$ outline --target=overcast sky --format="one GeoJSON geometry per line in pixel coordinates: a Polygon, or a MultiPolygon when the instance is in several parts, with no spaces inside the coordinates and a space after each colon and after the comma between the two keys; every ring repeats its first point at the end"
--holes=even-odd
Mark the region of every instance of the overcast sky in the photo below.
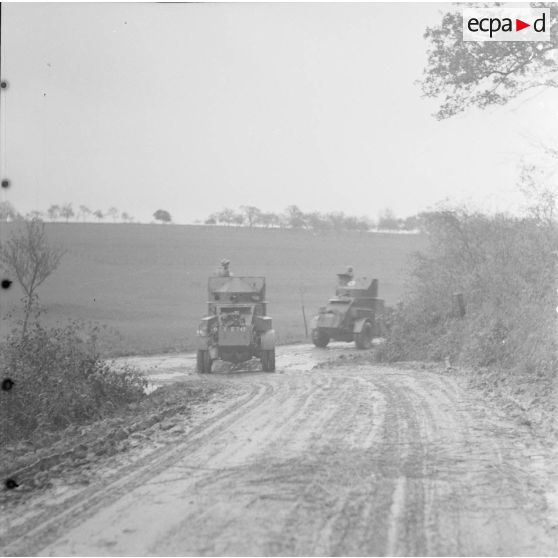
{"type": "Polygon", "coordinates": [[[307,211],[338,211],[374,217],[386,206],[405,217],[447,199],[493,210],[511,210],[519,203],[515,192],[519,158],[536,154],[535,141],[555,140],[558,92],[547,92],[530,100],[485,111],[472,111],[450,121],[438,122],[432,116],[437,103],[421,98],[417,82],[425,65],[424,27],[438,23],[442,4],[2,4],[2,75],[11,85],[4,93],[2,128],[2,175],[12,180],[8,198],[21,213],[67,202],[103,210],[112,205],[146,222],[157,208],[168,209],[176,222],[193,222],[227,206],[252,204],[269,211],[280,211],[292,203],[307,211]]]}

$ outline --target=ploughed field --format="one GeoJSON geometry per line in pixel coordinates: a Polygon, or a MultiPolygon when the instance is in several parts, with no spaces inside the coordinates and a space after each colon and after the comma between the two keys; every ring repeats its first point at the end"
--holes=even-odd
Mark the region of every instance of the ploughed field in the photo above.
{"type": "MultiPolygon", "coordinates": [[[[49,239],[68,250],[59,268],[42,286],[39,295],[46,310],[45,319],[50,322],[74,319],[98,322],[108,327],[103,336],[106,350],[109,354],[142,354],[193,349],[198,321],[206,313],[207,277],[216,271],[222,258],[231,259],[231,271],[237,275],[266,275],[268,307],[280,343],[304,340],[304,326],[301,307],[303,298],[308,321],[333,293],[337,272],[352,264],[357,274],[380,279],[380,296],[390,305],[402,297],[409,255],[425,246],[423,236],[382,233],[317,233],[306,231],[228,227],[60,223],[46,225],[49,239]]],[[[3,316],[10,307],[16,307],[21,294],[13,288],[4,301],[3,316]]],[[[9,226],[2,225],[2,238],[9,234],[9,226]]],[[[1,333],[6,334],[7,326],[4,322],[1,333]]]]}

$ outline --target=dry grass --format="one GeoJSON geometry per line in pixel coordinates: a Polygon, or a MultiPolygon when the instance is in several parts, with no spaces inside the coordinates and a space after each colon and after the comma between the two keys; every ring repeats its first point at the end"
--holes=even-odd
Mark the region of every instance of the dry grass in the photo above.
{"type": "Polygon", "coordinates": [[[96,344],[100,328],[85,328],[75,321],[62,328],[46,328],[34,321],[23,336],[20,328],[13,329],[5,343],[0,344],[0,369],[3,378],[10,378],[14,385],[13,389],[0,391],[0,444],[29,437],[34,433],[58,430],[77,424],[112,415],[127,404],[139,401],[143,398],[147,382],[143,376],[129,367],[115,371],[102,359],[96,344]]]}
{"type": "Polygon", "coordinates": [[[463,211],[432,214],[425,218],[430,241],[430,249],[416,259],[409,290],[403,303],[396,312],[390,337],[379,353],[379,357],[389,361],[404,360],[451,361],[478,370],[473,383],[490,394],[512,403],[535,423],[549,423],[548,417],[554,412],[557,381],[555,290],[558,237],[553,225],[532,219],[519,219],[503,216],[490,217],[463,211]],[[462,292],[466,303],[466,316],[460,317],[453,308],[452,294],[462,292]]]}

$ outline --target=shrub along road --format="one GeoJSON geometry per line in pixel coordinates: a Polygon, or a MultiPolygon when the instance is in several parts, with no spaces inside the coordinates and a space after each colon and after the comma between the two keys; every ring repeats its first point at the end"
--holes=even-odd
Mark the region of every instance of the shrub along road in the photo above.
{"type": "Polygon", "coordinates": [[[83,472],[82,482],[69,486],[62,475],[52,487],[24,501],[3,503],[10,516],[1,534],[4,554],[87,555],[555,555],[558,551],[558,521],[550,495],[552,453],[525,428],[510,422],[444,372],[416,367],[386,367],[366,363],[363,355],[343,346],[321,351],[304,346],[282,347],[277,374],[226,372],[186,380],[209,386],[218,396],[149,428],[159,427],[139,443],[83,472]]]}

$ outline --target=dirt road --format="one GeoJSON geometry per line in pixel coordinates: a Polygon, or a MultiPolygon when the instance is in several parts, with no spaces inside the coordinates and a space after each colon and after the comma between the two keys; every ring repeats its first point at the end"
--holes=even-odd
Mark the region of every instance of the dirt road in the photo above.
{"type": "MultiPolygon", "coordinates": [[[[195,415],[175,433],[169,430],[167,444],[154,450],[147,444],[90,486],[67,498],[53,498],[34,516],[32,512],[8,521],[6,553],[54,555],[554,555],[558,552],[558,518],[548,500],[548,453],[524,431],[499,416],[445,373],[417,369],[374,366],[355,358],[354,351],[340,346],[323,352],[307,347],[282,348],[276,374],[224,371],[195,381],[224,383],[231,386],[230,396],[195,415]]],[[[155,383],[173,381],[172,369],[191,362],[191,356],[161,361],[151,377],[155,383]]]]}

